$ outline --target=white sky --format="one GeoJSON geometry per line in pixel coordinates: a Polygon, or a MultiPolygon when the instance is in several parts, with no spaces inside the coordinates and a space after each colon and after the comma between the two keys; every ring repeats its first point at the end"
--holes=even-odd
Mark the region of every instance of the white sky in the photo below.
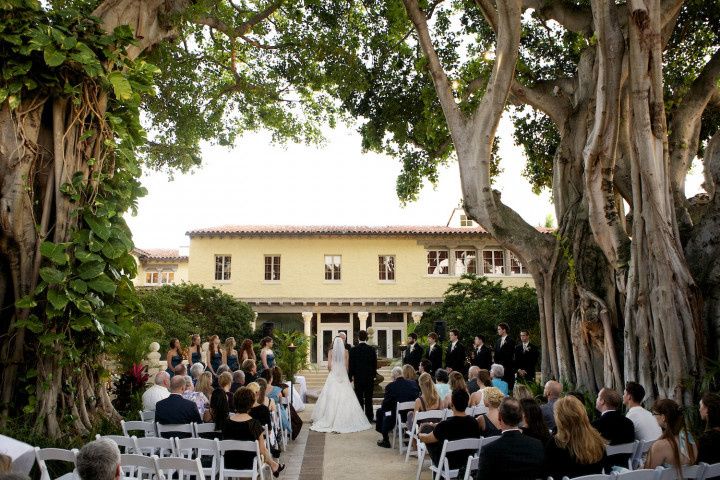
{"type": "MultiPolygon", "coordinates": [[[[341,127],[326,131],[327,143],[322,148],[291,144],[285,147],[272,145],[267,134],[251,134],[239,139],[234,149],[207,146],[202,149],[204,166],[193,174],[177,175],[171,182],[165,173],[149,172],[141,179],[149,194],[139,201],[138,216],[127,218],[136,246],[143,248],[176,248],[190,243],[184,232],[195,228],[229,224],[284,225],[445,225],[452,211],[462,199],[458,167],[455,162],[442,169],[437,187],[425,186],[418,201],[402,207],[395,193],[395,182],[402,166],[398,160],[382,155],[361,153],[360,138],[353,128],[341,127]]],[[[504,118],[499,129],[502,173],[494,186],[502,192],[502,199],[532,225],[543,225],[548,214],[555,212],[547,192],[539,196],[532,193],[528,182],[520,175],[525,163],[524,150],[514,145],[509,119],[504,118]]],[[[696,193],[700,185],[702,169],[695,167],[687,191],[696,193]]]]}

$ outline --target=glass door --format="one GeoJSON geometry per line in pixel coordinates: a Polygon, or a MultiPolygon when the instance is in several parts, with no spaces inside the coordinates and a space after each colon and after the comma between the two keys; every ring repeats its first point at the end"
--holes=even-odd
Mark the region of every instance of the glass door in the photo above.
{"type": "Polygon", "coordinates": [[[323,324],[318,328],[317,341],[317,350],[318,366],[327,366],[327,362],[328,354],[333,344],[335,338],[342,332],[346,334],[347,338],[346,340],[348,344],[352,344],[352,332],[347,325],[341,325],[323,324]]]}
{"type": "Polygon", "coordinates": [[[403,341],[403,329],[399,327],[377,327],[377,335],[378,357],[394,359],[401,359],[401,352],[399,348],[403,341]]]}

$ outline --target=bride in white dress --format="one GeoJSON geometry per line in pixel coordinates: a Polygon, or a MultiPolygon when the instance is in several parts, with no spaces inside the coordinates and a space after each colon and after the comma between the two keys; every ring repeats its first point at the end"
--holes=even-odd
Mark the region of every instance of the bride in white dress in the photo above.
{"type": "Polygon", "coordinates": [[[372,428],[366,416],[358,401],[348,375],[348,353],[345,348],[343,340],[339,337],[335,337],[332,350],[328,354],[328,366],[329,374],[316,404],[311,418],[313,423],[311,430],[321,432],[351,433],[366,430],[372,428]]]}

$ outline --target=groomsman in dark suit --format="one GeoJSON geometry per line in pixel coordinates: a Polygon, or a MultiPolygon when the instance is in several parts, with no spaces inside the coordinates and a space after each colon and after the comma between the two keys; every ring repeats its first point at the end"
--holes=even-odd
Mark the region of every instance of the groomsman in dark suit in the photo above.
{"type": "Polygon", "coordinates": [[[504,368],[504,373],[503,380],[507,382],[509,390],[512,391],[514,383],[514,364],[515,342],[509,335],[509,326],[505,323],[500,323],[497,327],[497,332],[499,336],[495,343],[494,358],[494,363],[501,364],[504,368]]]}
{"type": "Polygon", "coordinates": [[[429,345],[428,350],[427,357],[430,362],[432,366],[432,370],[433,371],[429,372],[434,379],[435,374],[438,369],[442,368],[442,362],[443,356],[441,347],[438,344],[438,336],[435,332],[431,332],[428,336],[428,341],[429,345]]]}
{"type": "Polygon", "coordinates": [[[351,348],[349,352],[349,378],[353,385],[357,397],[360,405],[364,407],[365,414],[371,423],[373,420],[373,392],[375,379],[377,368],[377,354],[375,349],[367,344],[368,335],[366,331],[362,330],[358,333],[359,344],[351,348]]]}
{"type": "Polygon", "coordinates": [[[409,333],[407,341],[407,347],[403,360],[403,364],[408,364],[412,366],[417,371],[423,356],[423,348],[417,344],[417,334],[413,333],[409,333]]]}
{"type": "Polygon", "coordinates": [[[459,331],[456,329],[452,329],[449,334],[450,344],[447,351],[446,358],[446,368],[448,372],[457,371],[465,375],[465,367],[466,355],[464,346],[460,342],[459,331]]]}
{"type": "Polygon", "coordinates": [[[485,343],[484,335],[476,335],[474,341],[474,351],[472,359],[472,365],[489,371],[492,364],[492,351],[485,343]]]}
{"type": "Polygon", "coordinates": [[[523,330],[520,333],[520,339],[521,343],[516,345],[514,357],[514,366],[516,370],[517,380],[523,380],[526,382],[535,382],[536,367],[540,354],[538,347],[530,342],[529,331],[523,330]]]}

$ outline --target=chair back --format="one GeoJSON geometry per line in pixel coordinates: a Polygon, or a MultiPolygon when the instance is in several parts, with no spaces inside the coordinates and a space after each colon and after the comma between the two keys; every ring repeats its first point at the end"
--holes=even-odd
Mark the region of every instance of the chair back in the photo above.
{"type": "Polygon", "coordinates": [[[433,420],[442,421],[444,418],[444,410],[430,410],[422,412],[415,413],[414,421],[417,423],[425,422],[433,420]]]}
{"type": "Polygon", "coordinates": [[[682,480],[686,479],[701,480],[705,477],[705,472],[707,465],[703,464],[688,466],[684,466],[681,468],[682,476],[678,476],[678,472],[676,468],[672,467],[666,468],[659,467],[655,470],[659,472],[658,480],[682,480]]]}
{"type": "Polygon", "coordinates": [[[145,437],[143,438],[137,438],[135,442],[136,447],[135,448],[136,453],[149,456],[154,455],[164,457],[173,456],[175,453],[175,443],[173,439],[170,439],[158,437],[145,437]]]}
{"type": "Polygon", "coordinates": [[[636,440],[636,441],[628,443],[615,445],[606,445],[606,452],[608,456],[615,455],[626,454],[634,456],[640,442],[636,440]]]}
{"type": "Polygon", "coordinates": [[[154,478],[152,477],[162,478],[156,467],[154,459],[157,457],[153,456],[152,457],[138,454],[121,454],[120,466],[123,472],[123,478],[130,479],[142,479],[147,477],[154,478]]]}
{"type": "Polygon", "coordinates": [[[658,473],[655,469],[641,469],[637,470],[616,474],[616,480],[656,480],[658,473]]]}
{"type": "MultiPolygon", "coordinates": [[[[574,480],[611,480],[616,478],[616,474],[613,473],[609,474],[595,474],[578,477],[574,477],[574,480]]],[[[571,480],[566,475],[562,480],[571,480]]]]}
{"type": "Polygon", "coordinates": [[[402,402],[398,402],[396,405],[396,414],[399,415],[403,412],[414,410],[415,406],[415,402],[414,400],[412,401],[402,402]]]}
{"type": "Polygon", "coordinates": [[[193,478],[196,480],[205,480],[205,476],[203,470],[200,458],[191,459],[179,457],[170,457],[160,458],[156,457],[154,458],[157,470],[163,475],[168,478],[173,478],[174,473],[177,472],[179,480],[183,480],[186,478],[193,478]]]}
{"type": "Polygon", "coordinates": [[[142,421],[129,421],[121,420],[121,426],[123,433],[127,438],[131,436],[129,432],[139,431],[143,432],[143,437],[155,437],[156,435],[155,427],[154,422],[142,421]]]}
{"type": "Polygon", "coordinates": [[[41,480],[51,480],[46,462],[49,461],[57,461],[69,463],[73,464],[73,470],[72,475],[75,479],[79,478],[75,469],[78,450],[74,449],[70,450],[54,448],[43,448],[35,447],[35,455],[40,471],[40,476],[41,480]]]}
{"type": "Polygon", "coordinates": [[[488,445],[493,442],[501,438],[501,435],[495,435],[497,436],[484,437],[480,438],[480,444],[478,450],[478,454],[479,456],[480,452],[484,446],[488,445]]]}
{"type": "Polygon", "coordinates": [[[96,434],[96,440],[103,439],[107,439],[113,441],[119,448],[121,453],[135,453],[135,442],[136,438],[135,436],[129,437],[117,435],[109,435],[101,436],[100,434],[96,434]]]}
{"type": "Polygon", "coordinates": [[[207,423],[193,423],[194,434],[193,436],[198,438],[213,439],[215,438],[220,439],[222,438],[222,433],[217,430],[214,422],[207,423]]]}
{"type": "Polygon", "coordinates": [[[639,466],[643,464],[643,459],[647,454],[650,449],[655,442],[655,439],[650,441],[640,441],[631,461],[633,468],[637,468],[639,466]]]}
{"type": "Polygon", "coordinates": [[[173,434],[181,433],[186,435],[180,435],[183,437],[187,436],[192,437],[194,433],[193,423],[181,424],[161,424],[156,422],[155,424],[156,430],[159,436],[167,438],[178,436],[173,434]]]}
{"type": "Polygon", "coordinates": [[[474,477],[473,472],[477,471],[479,467],[479,457],[475,456],[470,456],[467,463],[463,480],[469,480],[474,477]]]}
{"type": "Polygon", "coordinates": [[[149,410],[142,410],[144,411],[139,411],[139,417],[141,421],[147,421],[154,422],[155,418],[155,411],[149,410]]]}
{"type": "Polygon", "coordinates": [[[709,464],[702,463],[705,467],[704,475],[704,479],[720,478],[720,463],[716,463],[708,465],[709,464]]]}
{"type": "Polygon", "coordinates": [[[260,472],[260,451],[258,441],[223,440],[217,442],[217,448],[220,455],[220,479],[240,477],[256,479],[260,472]],[[225,454],[230,451],[234,451],[253,452],[255,456],[252,469],[245,470],[229,469],[225,467],[225,454]]]}

